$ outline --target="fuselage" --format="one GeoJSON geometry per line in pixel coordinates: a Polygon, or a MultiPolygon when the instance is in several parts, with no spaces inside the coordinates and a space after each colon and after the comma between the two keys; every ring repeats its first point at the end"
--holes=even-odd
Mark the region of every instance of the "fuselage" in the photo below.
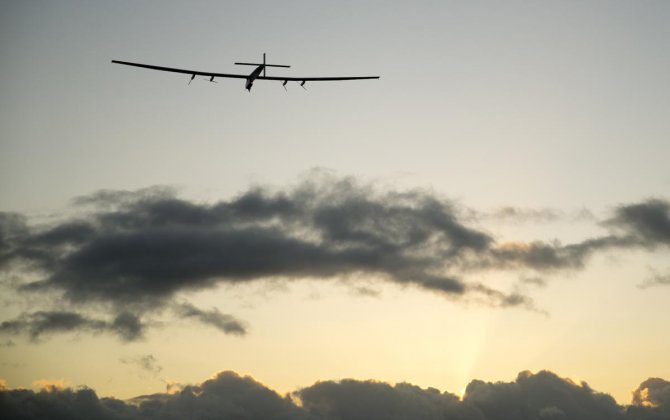
{"type": "Polygon", "coordinates": [[[264,69],[265,65],[260,65],[247,77],[245,87],[249,92],[254,82],[259,76],[264,69]]]}

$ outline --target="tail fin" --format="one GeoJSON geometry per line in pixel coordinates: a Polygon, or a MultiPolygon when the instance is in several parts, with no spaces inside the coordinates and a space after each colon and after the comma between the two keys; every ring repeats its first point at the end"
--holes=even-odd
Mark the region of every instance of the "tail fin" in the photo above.
{"type": "Polygon", "coordinates": [[[263,53],[263,62],[261,63],[236,62],[233,64],[238,65],[244,65],[259,66],[263,66],[263,76],[265,76],[265,71],[266,67],[273,67],[290,68],[290,66],[288,65],[266,64],[266,55],[267,54],[263,53]]]}

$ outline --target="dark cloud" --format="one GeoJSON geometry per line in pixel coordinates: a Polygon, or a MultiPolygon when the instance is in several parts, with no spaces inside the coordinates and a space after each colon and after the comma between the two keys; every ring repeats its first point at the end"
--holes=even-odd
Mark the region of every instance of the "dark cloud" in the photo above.
{"type": "Polygon", "coordinates": [[[9,334],[25,334],[34,342],[41,337],[57,333],[78,332],[82,331],[96,333],[108,332],[116,335],[125,341],[132,341],[141,338],[143,330],[143,326],[138,317],[127,312],[121,312],[110,321],[90,318],[76,312],[60,311],[38,311],[31,313],[24,313],[14,319],[0,323],[0,333],[9,334]]]}
{"type": "Polygon", "coordinates": [[[589,258],[595,253],[615,249],[627,249],[640,246],[639,241],[629,236],[608,235],[565,245],[557,241],[549,243],[539,241],[527,242],[508,242],[497,244],[491,248],[489,255],[483,255],[474,265],[483,268],[514,269],[529,269],[539,272],[549,272],[563,270],[574,270],[583,268],[589,258]]]}
{"type": "Polygon", "coordinates": [[[640,385],[633,393],[633,404],[638,405],[656,407],[665,407],[670,409],[670,382],[660,378],[649,378],[640,385]]]}
{"type": "Polygon", "coordinates": [[[123,311],[116,315],[108,329],[112,332],[116,333],[119,337],[126,341],[133,341],[142,338],[145,326],[137,315],[124,311],[123,311]]]}
{"type": "Polygon", "coordinates": [[[543,418],[581,420],[606,420],[623,419],[623,410],[611,396],[593,391],[586,383],[578,385],[567,379],[563,379],[548,371],[542,371],[535,374],[524,372],[520,373],[515,381],[510,383],[488,383],[476,380],[469,384],[463,399],[464,403],[473,405],[479,408],[487,420],[530,419],[539,419],[543,418]]]}
{"type": "Polygon", "coordinates": [[[100,399],[93,390],[84,388],[76,390],[68,389],[61,390],[54,387],[37,392],[23,389],[15,390],[0,390],[0,410],[4,418],[16,420],[50,419],[55,420],[86,420],[90,419],[111,420],[122,420],[141,419],[136,408],[119,400],[104,398],[100,399]]]}
{"type": "Polygon", "coordinates": [[[183,303],[175,306],[175,310],[180,317],[187,318],[192,318],[197,320],[204,324],[212,326],[227,334],[245,335],[247,331],[244,323],[231,315],[221,313],[216,307],[208,311],[199,309],[188,303],[183,303]]]}
{"type": "Polygon", "coordinates": [[[629,417],[638,420],[665,420],[670,419],[670,382],[660,378],[649,378],[640,385],[633,393],[633,404],[627,410],[629,417]]]}
{"type": "Polygon", "coordinates": [[[338,382],[330,381],[320,382],[310,387],[301,390],[295,393],[312,418],[338,420],[399,419],[464,419],[485,420],[477,408],[461,403],[458,397],[452,394],[441,392],[435,389],[425,389],[409,384],[403,383],[393,386],[387,383],[372,381],[343,380],[338,382]]]}
{"type": "Polygon", "coordinates": [[[186,386],[175,394],[158,394],[139,397],[130,401],[136,405],[140,418],[155,418],[159,419],[170,418],[211,419],[217,418],[232,419],[308,419],[305,412],[294,404],[290,399],[281,396],[250,377],[242,377],[233,372],[221,372],[213,378],[206,381],[199,385],[186,386]]]}
{"type": "Polygon", "coordinates": [[[46,229],[25,231],[7,242],[8,254],[43,273],[43,279],[23,286],[25,290],[59,290],[73,303],[100,301],[123,307],[135,305],[146,308],[163,306],[181,291],[209,288],[219,283],[239,283],[265,278],[328,278],[366,274],[373,274],[402,285],[412,285],[451,295],[462,295],[466,290],[466,284],[444,271],[467,254],[486,252],[493,240],[488,235],[461,223],[451,205],[425,192],[379,193],[350,179],[320,183],[306,182],[291,190],[274,192],[254,188],[232,200],[209,205],[193,203],[173,197],[163,190],[115,193],[107,191],[76,200],[95,206],[88,218],[66,221],[46,229]]]}
{"type": "Polygon", "coordinates": [[[656,199],[641,203],[619,206],[615,212],[615,216],[606,222],[609,225],[625,230],[632,237],[638,240],[640,243],[650,247],[656,247],[662,245],[670,246],[670,202],[656,199]]]}
{"type": "Polygon", "coordinates": [[[26,217],[15,213],[0,212],[0,271],[8,269],[8,265],[18,256],[15,250],[15,243],[20,241],[29,235],[29,231],[26,217]]]}
{"type": "Polygon", "coordinates": [[[549,243],[539,241],[529,242],[510,242],[492,245],[489,256],[483,255],[474,265],[485,268],[528,268],[538,271],[546,271],[582,268],[593,253],[614,249],[653,248],[670,245],[670,202],[656,199],[634,204],[620,206],[615,209],[613,217],[606,220],[602,224],[618,232],[612,234],[588,239],[578,243],[564,245],[557,241],[549,243]]]}
{"type": "Polygon", "coordinates": [[[82,206],[91,205],[105,207],[115,207],[131,203],[142,200],[148,200],[167,198],[173,197],[176,192],[175,188],[168,186],[153,186],[132,191],[124,190],[100,190],[92,194],[77,197],[72,200],[75,205],[82,206]]]}
{"type": "MultiPolygon", "coordinates": [[[[0,270],[24,277],[19,290],[59,293],[75,306],[101,304],[115,315],[123,313],[142,314],[172,306],[180,292],[208,289],[221,284],[238,284],[267,279],[348,279],[365,278],[366,284],[375,279],[420,288],[447,296],[482,301],[493,306],[535,308],[531,299],[517,291],[509,293],[466,280],[473,270],[530,270],[538,273],[581,269],[593,253],[612,249],[647,248],[670,243],[668,203],[658,200],[620,207],[605,224],[613,233],[571,244],[538,241],[497,243],[490,234],[465,224],[462,215],[468,212],[429,192],[420,190],[383,192],[350,178],[306,181],[294,188],[274,191],[255,187],[232,199],[211,204],[197,203],[177,198],[170,188],[152,188],[136,191],[103,191],[74,200],[89,210],[87,214],[45,227],[29,226],[23,216],[3,213],[0,219],[0,270]]],[[[244,333],[244,325],[230,315],[183,306],[180,314],[214,326],[227,333],[244,333]]],[[[123,315],[115,325],[125,338],[141,334],[139,319],[123,315]]],[[[529,213],[510,207],[505,212],[514,215],[529,213]]],[[[551,213],[541,209],[534,217],[549,217],[551,213]]]]}
{"type": "Polygon", "coordinates": [[[496,246],[491,249],[491,259],[488,263],[493,267],[514,268],[527,268],[542,271],[581,268],[590,253],[590,247],[565,246],[558,243],[550,244],[537,241],[528,243],[522,242],[507,242],[496,246]]]}
{"type": "Polygon", "coordinates": [[[585,420],[667,420],[670,406],[668,390],[669,382],[655,378],[643,382],[635,393],[633,404],[627,407],[618,405],[611,396],[594,391],[585,383],[577,384],[546,371],[536,373],[522,372],[514,382],[488,383],[476,380],[469,384],[463,399],[449,393],[430,388],[425,389],[406,383],[393,385],[381,382],[349,380],[320,382],[283,397],[250,377],[242,377],[233,372],[223,372],[200,384],[181,387],[175,392],[147,395],[124,401],[108,398],[98,398],[94,391],[84,388],[75,390],[52,387],[39,392],[24,390],[0,390],[0,410],[6,418],[27,420],[47,418],[54,419],[172,419],[185,418],[197,420],[218,418],[233,419],[332,420],[404,419],[429,420],[533,420],[556,419],[585,420]]]}

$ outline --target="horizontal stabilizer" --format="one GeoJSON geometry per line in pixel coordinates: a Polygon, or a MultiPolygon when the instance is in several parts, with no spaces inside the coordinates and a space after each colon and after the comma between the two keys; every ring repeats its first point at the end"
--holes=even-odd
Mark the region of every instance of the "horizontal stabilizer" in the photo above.
{"type": "Polygon", "coordinates": [[[237,62],[233,64],[240,65],[244,65],[259,66],[264,65],[267,67],[275,67],[290,68],[290,66],[288,65],[277,65],[271,64],[255,63],[251,63],[237,62]]]}

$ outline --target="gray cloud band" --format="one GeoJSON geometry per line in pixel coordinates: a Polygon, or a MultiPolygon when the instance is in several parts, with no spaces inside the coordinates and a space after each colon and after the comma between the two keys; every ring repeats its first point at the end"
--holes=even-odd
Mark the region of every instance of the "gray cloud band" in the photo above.
{"type": "MultiPolygon", "coordinates": [[[[115,313],[123,311],[138,314],[170,304],[180,291],[209,289],[221,283],[235,284],[267,278],[313,278],[328,279],[364,275],[403,285],[411,285],[453,297],[476,296],[495,306],[532,306],[532,300],[518,293],[505,293],[480,284],[469,283],[461,278],[471,270],[496,269],[530,269],[540,272],[580,268],[594,252],[615,248],[666,246],[670,244],[670,203],[658,200],[617,207],[612,218],[604,222],[611,234],[568,245],[541,242],[519,243],[498,243],[488,234],[465,224],[454,205],[426,191],[381,192],[352,178],[304,182],[293,189],[271,192],[260,188],[252,189],[233,199],[212,204],[200,204],[177,198],[170,189],[151,188],[133,192],[103,191],[76,200],[77,204],[88,206],[89,214],[40,228],[30,226],[23,215],[0,213],[0,270],[6,273],[39,275],[42,279],[20,283],[23,291],[57,291],[76,304],[99,302],[110,305],[115,313]]],[[[240,334],[244,332],[243,324],[228,315],[203,311],[193,307],[180,307],[179,315],[211,325],[227,333],[240,334]]]]}
{"type": "Polygon", "coordinates": [[[38,311],[30,314],[25,313],[14,319],[0,323],[0,332],[4,333],[19,334],[26,333],[34,342],[42,336],[55,333],[85,331],[96,333],[112,333],[125,341],[132,341],[142,337],[144,326],[136,315],[126,312],[121,312],[109,321],[91,318],[75,312],[61,311],[38,311]]]}

